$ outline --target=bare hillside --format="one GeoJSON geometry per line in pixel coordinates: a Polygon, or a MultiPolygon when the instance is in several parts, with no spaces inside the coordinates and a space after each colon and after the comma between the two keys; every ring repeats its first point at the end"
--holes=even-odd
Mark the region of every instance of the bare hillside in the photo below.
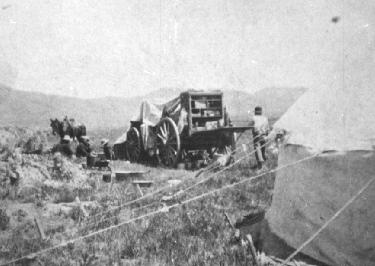
{"type": "MultiPolygon", "coordinates": [[[[0,90],[1,99],[0,110],[1,114],[0,119],[0,124],[5,125],[48,128],[50,118],[62,118],[65,114],[70,117],[74,117],[79,121],[85,123],[88,129],[101,129],[122,128],[128,126],[130,120],[137,114],[140,103],[146,99],[152,102],[160,103],[165,102],[178,95],[184,89],[168,88],[160,89],[145,95],[141,96],[126,98],[109,97],[94,99],[87,99],[50,95],[40,93],[12,90],[8,87],[2,86],[0,90]]],[[[236,120],[247,120],[247,110],[252,110],[256,105],[260,105],[264,106],[267,114],[273,117],[278,117],[286,111],[287,109],[305,90],[304,88],[275,88],[262,90],[253,95],[243,91],[224,91],[224,99],[231,115],[236,120]]]]}

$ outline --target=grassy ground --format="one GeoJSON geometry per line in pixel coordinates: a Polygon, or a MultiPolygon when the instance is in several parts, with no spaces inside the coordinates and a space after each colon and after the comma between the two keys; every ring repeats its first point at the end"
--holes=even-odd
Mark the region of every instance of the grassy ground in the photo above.
{"type": "MultiPolygon", "coordinates": [[[[233,230],[225,219],[224,212],[229,216],[233,223],[245,215],[269,207],[271,200],[274,177],[271,173],[257,179],[186,204],[116,228],[33,257],[23,260],[23,263],[34,265],[180,265],[253,265],[248,246],[236,237],[233,230]]],[[[139,197],[136,191],[129,188],[129,184],[123,182],[115,183],[110,191],[109,184],[102,182],[103,171],[79,169],[81,174],[88,177],[87,182],[92,189],[85,191],[73,191],[73,199],[78,195],[81,201],[94,202],[93,207],[87,208],[88,218],[79,207],[73,208],[67,215],[59,204],[60,212],[53,213],[47,208],[57,209],[56,204],[51,200],[54,195],[42,195],[33,202],[23,203],[16,199],[7,199],[1,204],[11,218],[10,225],[5,231],[0,231],[2,242],[0,252],[1,262],[37,251],[44,248],[59,244],[64,241],[86,235],[111,226],[117,225],[130,219],[158,210],[163,207],[162,196],[172,195],[205,178],[212,175],[210,180],[197,186],[185,193],[180,194],[175,201],[164,203],[168,205],[183,201],[211,190],[223,187],[255,175],[252,166],[256,164],[252,155],[229,170],[219,174],[207,173],[194,178],[195,172],[189,171],[154,168],[122,162],[115,162],[114,169],[140,170],[149,171],[143,178],[154,181],[153,187],[143,189],[143,193],[147,194],[159,188],[167,186],[169,180],[182,180],[178,187],[171,187],[140,202],[120,209],[110,210],[139,197]],[[33,219],[36,215],[44,227],[48,240],[40,240],[33,219]]],[[[276,158],[270,153],[267,168],[275,168],[276,158]]],[[[244,135],[240,143],[249,142],[249,135],[244,135]]],[[[236,153],[236,160],[245,154],[236,153]]],[[[51,163],[50,159],[44,158],[44,163],[51,163]]],[[[74,165],[82,163],[78,160],[74,165]]]]}

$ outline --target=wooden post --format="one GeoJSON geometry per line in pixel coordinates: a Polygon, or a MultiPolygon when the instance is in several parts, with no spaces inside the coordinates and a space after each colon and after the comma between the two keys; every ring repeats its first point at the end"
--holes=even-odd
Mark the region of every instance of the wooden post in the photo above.
{"type": "Polygon", "coordinates": [[[142,198],[144,194],[143,193],[138,183],[133,183],[133,184],[136,188],[139,193],[140,193],[140,194],[142,198]]]}
{"type": "Polygon", "coordinates": [[[36,226],[38,230],[39,235],[41,240],[45,240],[46,238],[43,228],[38,218],[36,217],[34,217],[34,219],[36,226]]]}
{"type": "Polygon", "coordinates": [[[255,264],[256,266],[260,266],[259,262],[258,262],[256,250],[254,246],[254,244],[252,238],[250,234],[247,234],[246,237],[247,241],[249,242],[250,250],[251,253],[255,264]]]}
{"type": "Polygon", "coordinates": [[[111,174],[111,178],[110,183],[108,189],[108,191],[106,192],[111,193],[114,182],[115,177],[115,173],[112,172],[111,174]]]}
{"type": "Polygon", "coordinates": [[[236,229],[235,228],[227,213],[224,211],[224,215],[227,221],[231,227],[232,229],[236,229]]]}
{"type": "Polygon", "coordinates": [[[96,181],[97,182],[96,189],[99,190],[100,190],[100,184],[101,186],[100,181],[101,183],[99,176],[97,176],[96,181]]]}
{"type": "Polygon", "coordinates": [[[235,228],[235,225],[234,225],[229,217],[229,216],[225,211],[223,212],[226,220],[231,227],[233,231],[234,229],[234,237],[238,240],[242,239],[241,238],[241,233],[239,229],[235,228]]]}

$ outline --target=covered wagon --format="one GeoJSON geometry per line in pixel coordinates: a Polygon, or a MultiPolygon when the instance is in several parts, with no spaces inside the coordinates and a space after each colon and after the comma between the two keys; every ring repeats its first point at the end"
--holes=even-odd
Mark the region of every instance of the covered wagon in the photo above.
{"type": "Polygon", "coordinates": [[[126,134],[126,158],[132,162],[138,162],[143,156],[156,157],[160,163],[166,166],[171,167],[175,166],[179,161],[183,160],[188,153],[194,151],[205,151],[210,155],[221,150],[233,149],[235,146],[235,133],[245,131],[251,127],[236,127],[232,125],[229,116],[223,103],[223,93],[220,91],[200,91],[190,90],[181,93],[178,97],[173,99],[165,104],[157,105],[144,101],[141,105],[139,114],[137,118],[132,120],[129,129],[126,134]]]}

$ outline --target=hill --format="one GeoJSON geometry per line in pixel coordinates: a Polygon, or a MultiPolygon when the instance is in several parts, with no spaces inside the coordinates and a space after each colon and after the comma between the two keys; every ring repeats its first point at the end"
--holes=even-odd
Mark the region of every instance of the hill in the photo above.
{"type": "Polygon", "coordinates": [[[65,115],[76,118],[76,120],[85,123],[88,128],[109,128],[125,126],[128,122],[131,115],[131,110],[137,110],[141,99],[131,98],[127,99],[123,98],[108,97],[99,99],[85,99],[52,95],[48,95],[40,93],[11,90],[2,100],[0,107],[1,116],[0,117],[0,125],[12,125],[30,127],[36,126],[43,128],[49,127],[49,119],[55,117],[60,119],[65,115]]]}
{"type": "MultiPolygon", "coordinates": [[[[0,107],[0,125],[6,125],[47,128],[49,125],[49,118],[61,118],[65,115],[76,118],[76,120],[85,123],[88,129],[111,129],[115,128],[126,127],[131,119],[137,114],[139,106],[142,100],[146,99],[157,103],[166,102],[172,98],[178,96],[183,89],[167,88],[157,90],[145,95],[141,96],[126,98],[114,97],[109,97],[94,99],[86,99],[45,94],[33,92],[29,92],[14,90],[4,86],[0,86],[0,93],[1,98],[0,107]]],[[[271,88],[262,90],[252,95],[243,91],[224,91],[224,99],[230,113],[234,120],[242,120],[247,118],[247,111],[253,109],[256,105],[260,105],[264,106],[267,114],[273,117],[278,117],[306,90],[302,88],[271,88]]]]}

